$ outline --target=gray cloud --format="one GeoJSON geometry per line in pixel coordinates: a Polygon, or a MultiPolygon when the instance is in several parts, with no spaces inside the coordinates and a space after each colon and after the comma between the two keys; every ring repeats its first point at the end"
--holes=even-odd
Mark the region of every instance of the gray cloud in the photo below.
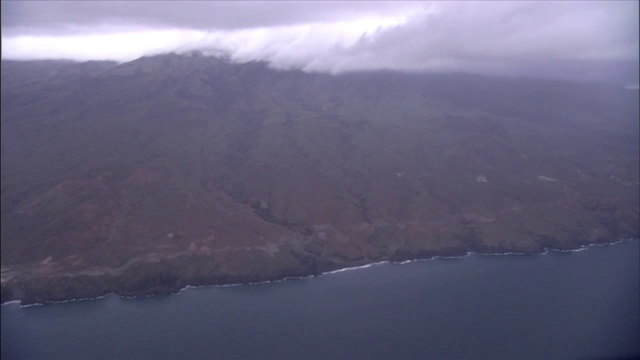
{"type": "Polygon", "coordinates": [[[300,2],[286,1],[247,2],[241,1],[148,1],[2,1],[2,27],[9,35],[22,34],[68,34],[80,31],[90,31],[102,27],[119,26],[123,27],[176,28],[204,30],[230,30],[291,25],[306,23],[342,21],[364,16],[387,15],[423,7],[425,3],[407,2],[349,1],[304,1],[300,2]]]}
{"type": "MultiPolygon", "coordinates": [[[[299,68],[309,71],[340,73],[346,71],[384,69],[413,71],[458,72],[612,81],[627,84],[638,83],[638,1],[612,2],[310,2],[180,2],[158,1],[124,2],[69,2],[2,1],[3,40],[14,40],[2,55],[10,56],[20,50],[21,58],[29,57],[29,45],[18,41],[20,35],[41,36],[63,36],[130,30],[176,29],[201,31],[195,35],[177,37],[146,52],[203,49],[227,53],[236,61],[267,60],[276,68],[299,68]],[[369,25],[365,33],[357,21],[392,17],[403,20],[374,30],[369,25]]],[[[118,55],[122,58],[140,55],[132,52],[118,55]]],[[[98,56],[109,57],[103,50],[98,56]]]]}
{"type": "Polygon", "coordinates": [[[439,13],[422,16],[403,26],[394,28],[362,40],[355,45],[336,54],[333,61],[334,71],[352,70],[360,68],[379,69],[450,71],[468,71],[494,74],[527,75],[573,78],[585,78],[589,80],[614,78],[619,81],[626,76],[637,78],[638,58],[638,2],[604,3],[545,3],[502,3],[468,3],[446,4],[439,13]]]}

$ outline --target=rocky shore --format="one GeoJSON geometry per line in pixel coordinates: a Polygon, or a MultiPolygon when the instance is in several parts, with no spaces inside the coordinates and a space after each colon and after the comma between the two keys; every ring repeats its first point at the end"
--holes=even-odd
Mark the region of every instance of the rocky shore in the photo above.
{"type": "MultiPolygon", "coordinates": [[[[118,276],[108,275],[74,275],[39,277],[32,277],[25,281],[16,279],[2,285],[2,304],[19,300],[21,306],[98,298],[108,294],[114,294],[125,297],[142,297],[176,293],[188,287],[238,285],[277,281],[293,278],[300,278],[319,275],[337,270],[371,264],[371,261],[364,260],[345,262],[317,259],[307,259],[310,263],[283,269],[276,269],[263,273],[216,274],[214,269],[209,269],[201,265],[203,259],[188,258],[145,267],[144,273],[126,273],[118,276]]],[[[585,248],[591,245],[605,245],[611,242],[601,242],[593,244],[580,243],[564,244],[560,247],[550,247],[540,244],[540,248],[522,249],[512,249],[501,247],[481,247],[471,250],[462,247],[420,251],[398,250],[389,258],[376,259],[376,263],[383,262],[401,263],[409,261],[426,260],[441,257],[463,257],[471,252],[496,255],[503,254],[534,255],[544,254],[549,250],[557,250],[568,251],[585,248]]]]}

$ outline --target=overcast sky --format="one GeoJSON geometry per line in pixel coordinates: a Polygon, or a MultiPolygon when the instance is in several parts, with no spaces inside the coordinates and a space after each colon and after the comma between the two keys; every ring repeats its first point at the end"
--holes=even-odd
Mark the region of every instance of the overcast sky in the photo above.
{"type": "Polygon", "coordinates": [[[212,54],[225,54],[237,61],[266,60],[275,68],[299,68],[304,70],[337,73],[356,70],[386,69],[412,71],[457,72],[612,81],[627,85],[638,84],[639,39],[638,1],[535,2],[327,2],[302,2],[108,1],[12,1],[2,0],[2,59],[19,59],[132,60],[142,56],[174,51],[204,50],[212,54]]]}

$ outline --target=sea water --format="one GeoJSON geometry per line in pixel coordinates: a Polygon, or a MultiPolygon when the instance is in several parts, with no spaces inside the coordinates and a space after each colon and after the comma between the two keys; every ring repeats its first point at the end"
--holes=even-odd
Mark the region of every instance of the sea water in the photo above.
{"type": "Polygon", "coordinates": [[[577,252],[550,251],[543,255],[490,256],[477,254],[455,259],[439,259],[401,264],[382,264],[309,278],[243,286],[191,288],[174,295],[125,300],[112,294],[101,299],[26,307],[10,304],[2,307],[1,321],[2,359],[592,359],[640,356],[640,241],[631,239],[614,245],[593,247],[577,252]]]}

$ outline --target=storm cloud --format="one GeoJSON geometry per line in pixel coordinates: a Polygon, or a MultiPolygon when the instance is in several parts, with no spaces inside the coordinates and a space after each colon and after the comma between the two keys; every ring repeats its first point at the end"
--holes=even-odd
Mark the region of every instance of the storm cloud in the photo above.
{"type": "Polygon", "coordinates": [[[218,55],[224,54],[236,61],[263,60],[280,69],[298,68],[307,71],[336,73],[364,70],[385,70],[472,73],[611,81],[628,85],[638,83],[638,1],[612,2],[348,2],[172,2],[168,1],[108,2],[2,1],[2,59],[28,59],[67,58],[79,60],[104,59],[127,61],[141,56],[173,51],[179,52],[199,50],[218,55]]]}

